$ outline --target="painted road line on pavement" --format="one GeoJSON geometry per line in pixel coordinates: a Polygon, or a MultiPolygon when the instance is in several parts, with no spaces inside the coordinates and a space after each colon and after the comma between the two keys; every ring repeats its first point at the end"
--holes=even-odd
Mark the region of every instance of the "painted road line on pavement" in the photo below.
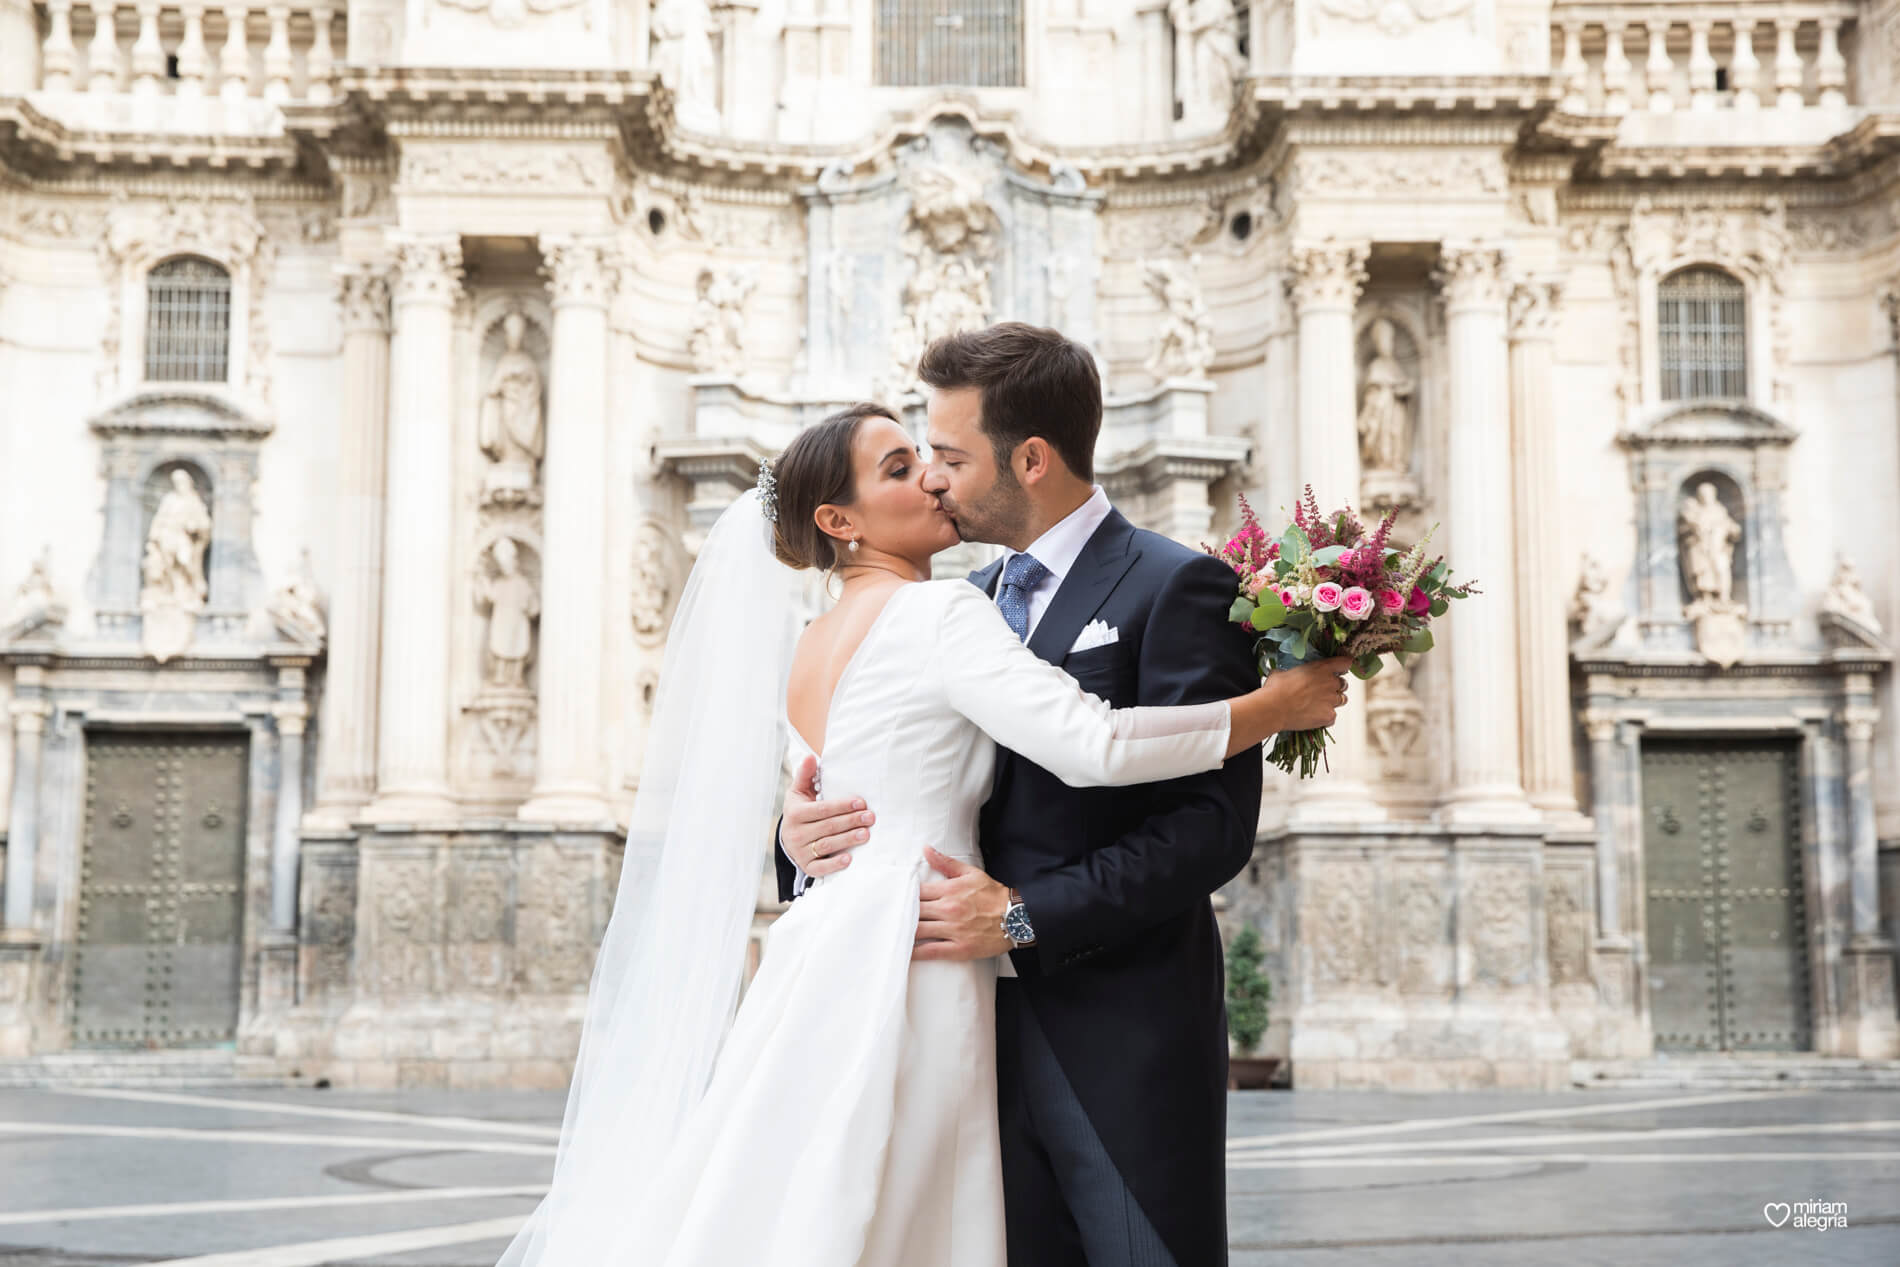
{"type": "Polygon", "coordinates": [[[547,1186],[471,1187],[352,1193],[306,1197],[277,1197],[127,1205],[10,1212],[0,1212],[0,1226],[53,1222],[77,1222],[124,1218],[239,1213],[267,1210],[325,1208],[329,1207],[395,1204],[508,1196],[540,1196],[547,1191],[547,1186]]]}

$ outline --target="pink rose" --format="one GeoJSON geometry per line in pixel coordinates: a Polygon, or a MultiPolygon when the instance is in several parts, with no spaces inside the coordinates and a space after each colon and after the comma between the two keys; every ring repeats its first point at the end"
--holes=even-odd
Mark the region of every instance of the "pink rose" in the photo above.
{"type": "Polygon", "coordinates": [[[1423,614],[1430,610],[1431,602],[1429,595],[1418,586],[1414,586],[1406,605],[1406,610],[1409,614],[1416,615],[1423,614]]]}
{"type": "Polygon", "coordinates": [[[1334,581],[1323,581],[1314,587],[1312,598],[1314,607],[1319,611],[1328,612],[1340,609],[1345,596],[1353,592],[1345,590],[1334,581]]]}
{"type": "Polygon", "coordinates": [[[1355,586],[1346,589],[1340,597],[1338,607],[1351,620],[1363,620],[1372,614],[1376,601],[1370,592],[1361,587],[1355,586]]]}
{"type": "Polygon", "coordinates": [[[1379,605],[1384,612],[1393,613],[1401,611],[1405,605],[1405,599],[1394,589],[1387,588],[1379,591],[1378,596],[1379,605]]]}
{"type": "Polygon", "coordinates": [[[1243,590],[1249,598],[1257,598],[1259,594],[1267,585],[1266,577],[1256,575],[1247,579],[1243,584],[1243,590]]]}
{"type": "Polygon", "coordinates": [[[1296,606],[1297,593],[1291,588],[1281,588],[1277,593],[1284,607],[1291,608],[1296,606]]]}

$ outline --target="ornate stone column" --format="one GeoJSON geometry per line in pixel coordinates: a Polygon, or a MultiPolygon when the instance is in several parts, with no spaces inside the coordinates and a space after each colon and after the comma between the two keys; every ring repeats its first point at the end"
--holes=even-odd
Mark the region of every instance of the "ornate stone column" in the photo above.
{"type": "Polygon", "coordinates": [[[13,734],[13,784],[9,815],[5,878],[4,931],[10,934],[30,934],[34,925],[35,880],[39,834],[40,774],[45,725],[51,710],[40,689],[39,680],[43,670],[37,667],[17,666],[14,698],[9,708],[13,734]]]}
{"type": "Polygon", "coordinates": [[[451,234],[404,238],[396,245],[393,336],[391,351],[387,464],[387,507],[381,624],[377,797],[364,812],[372,821],[417,821],[453,815],[448,781],[449,629],[451,595],[453,491],[453,308],[461,284],[460,240],[451,234]]]}
{"type": "Polygon", "coordinates": [[[1532,816],[1521,782],[1517,694],[1519,686],[1512,501],[1512,462],[1508,367],[1506,363],[1504,253],[1494,246],[1445,246],[1437,278],[1446,304],[1450,372],[1448,481],[1446,491],[1447,549],[1461,576],[1478,580],[1484,597],[1460,606],[1448,627],[1452,704],[1452,780],[1447,809],[1453,821],[1523,820],[1532,816]]]}
{"type": "MultiPolygon", "coordinates": [[[[1294,247],[1287,287],[1297,320],[1297,459],[1301,482],[1311,482],[1324,508],[1360,500],[1360,458],[1355,406],[1356,382],[1353,310],[1366,279],[1367,243],[1326,241],[1294,247]]],[[[1371,762],[1367,741],[1364,687],[1349,678],[1356,691],[1331,730],[1335,740],[1329,752],[1330,773],[1300,783],[1293,816],[1296,821],[1368,821],[1384,817],[1365,780],[1371,762]]]]}
{"type": "Polygon", "coordinates": [[[378,666],[390,349],[389,279],[380,269],[361,263],[340,270],[337,281],[344,326],[342,411],[339,420],[338,515],[334,528],[337,562],[328,615],[328,650],[319,741],[317,803],[311,814],[314,826],[341,827],[375,794],[378,666]]]}
{"type": "Polygon", "coordinates": [[[1574,783],[1566,602],[1556,578],[1560,575],[1554,517],[1531,509],[1555,506],[1561,493],[1552,433],[1555,421],[1551,405],[1552,349],[1559,284],[1551,280],[1527,280],[1514,284],[1509,299],[1511,413],[1516,503],[1515,528],[1520,710],[1525,789],[1533,806],[1550,815],[1573,815],[1578,811],[1574,783]]]}
{"type": "Polygon", "coordinates": [[[598,539],[606,514],[607,427],[606,414],[608,313],[614,258],[606,241],[563,237],[542,239],[545,271],[552,288],[553,321],[545,482],[544,546],[538,673],[538,745],[535,787],[519,813],[523,819],[595,824],[612,818],[603,787],[601,683],[605,571],[598,539]]]}

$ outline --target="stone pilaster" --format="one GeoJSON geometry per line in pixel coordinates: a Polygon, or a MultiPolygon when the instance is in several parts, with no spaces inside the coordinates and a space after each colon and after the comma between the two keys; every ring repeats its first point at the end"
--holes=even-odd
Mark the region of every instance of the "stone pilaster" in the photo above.
{"type": "Polygon", "coordinates": [[[319,739],[317,802],[311,816],[314,826],[341,827],[375,794],[378,668],[390,351],[389,278],[370,265],[354,265],[339,271],[338,287],[344,330],[342,355],[343,407],[339,424],[338,514],[334,527],[337,561],[330,597],[325,691],[319,739]]]}
{"type": "Polygon", "coordinates": [[[1453,766],[1448,811],[1453,821],[1521,820],[1531,815],[1520,775],[1514,543],[1509,379],[1505,334],[1506,294],[1502,250],[1483,246],[1446,246],[1437,276],[1445,300],[1450,368],[1450,446],[1446,494],[1447,550],[1459,576],[1478,580],[1484,595],[1459,606],[1449,622],[1453,766]]]}
{"type": "MultiPolygon", "coordinates": [[[[1297,323],[1297,459],[1300,483],[1311,483],[1324,508],[1360,500],[1360,463],[1355,406],[1356,380],[1353,309],[1366,281],[1367,244],[1329,241],[1294,247],[1287,286],[1297,323]]],[[[1365,780],[1370,762],[1362,687],[1331,727],[1334,741],[1329,753],[1330,772],[1301,783],[1293,815],[1295,822],[1369,821],[1384,817],[1365,780]]]]}
{"type": "Polygon", "coordinates": [[[1878,849],[1873,789],[1873,739],[1878,714],[1873,702],[1871,680],[1862,674],[1848,678],[1852,701],[1844,714],[1847,754],[1846,778],[1848,813],[1850,936],[1843,950],[1842,1054],[1867,1059],[1890,1060],[1900,1056],[1900,1016],[1896,1015],[1895,947],[1881,934],[1879,902],[1878,849]]]}
{"type": "Polygon", "coordinates": [[[297,926],[297,888],[303,796],[303,780],[307,710],[305,702],[300,698],[279,703],[273,710],[278,736],[278,763],[277,798],[271,850],[271,930],[293,934],[297,926]]]}
{"type": "Polygon", "coordinates": [[[614,259],[606,242],[562,237],[541,242],[554,300],[547,451],[544,467],[545,497],[538,693],[538,754],[533,794],[518,812],[524,820],[597,823],[612,817],[605,797],[601,737],[602,637],[605,577],[597,537],[605,520],[608,453],[606,413],[608,314],[614,259]]]}
{"type": "Polygon", "coordinates": [[[387,506],[381,627],[377,797],[364,812],[373,821],[398,822],[445,818],[454,813],[448,782],[449,636],[452,559],[453,396],[447,389],[453,378],[453,311],[461,280],[461,251],[457,236],[410,237],[397,243],[387,461],[387,506]]]}
{"type": "Polygon", "coordinates": [[[1545,509],[1559,504],[1561,490],[1552,431],[1556,422],[1551,400],[1552,350],[1559,285],[1552,280],[1526,280],[1514,285],[1509,297],[1510,380],[1516,504],[1522,512],[1514,515],[1515,541],[1522,765],[1525,789],[1533,806],[1549,815],[1576,814],[1570,703],[1566,599],[1557,579],[1561,574],[1555,516],[1545,509]]]}
{"type": "Polygon", "coordinates": [[[4,929],[11,933],[29,933],[34,927],[35,881],[39,837],[40,771],[46,721],[51,711],[38,686],[40,668],[16,668],[15,697],[10,706],[13,742],[13,781],[7,840],[4,929]]]}

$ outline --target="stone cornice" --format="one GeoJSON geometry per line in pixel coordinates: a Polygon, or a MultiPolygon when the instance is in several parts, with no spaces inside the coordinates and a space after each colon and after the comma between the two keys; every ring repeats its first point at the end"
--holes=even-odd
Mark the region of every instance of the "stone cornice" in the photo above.
{"type": "Polygon", "coordinates": [[[294,138],[284,135],[198,135],[179,133],[124,133],[75,129],[41,112],[23,97],[0,97],[0,163],[26,176],[72,175],[75,171],[118,169],[147,174],[157,168],[172,172],[224,173],[246,171],[286,176],[298,174],[306,158],[294,138]]]}

